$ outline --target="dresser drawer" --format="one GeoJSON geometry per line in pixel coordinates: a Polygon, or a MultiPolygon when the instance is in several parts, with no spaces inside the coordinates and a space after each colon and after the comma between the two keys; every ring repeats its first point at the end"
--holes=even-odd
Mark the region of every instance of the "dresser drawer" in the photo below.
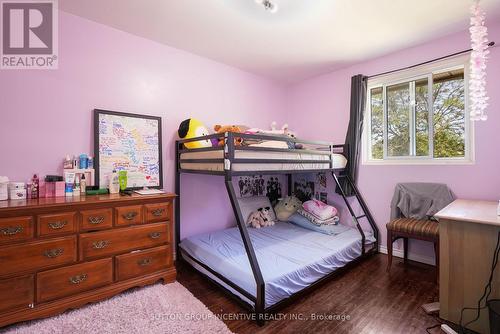
{"type": "Polygon", "coordinates": [[[145,218],[146,222],[157,222],[170,221],[171,217],[171,206],[170,202],[166,203],[148,204],[147,204],[143,207],[145,207],[145,218]]]}
{"type": "Polygon", "coordinates": [[[161,246],[155,248],[121,255],[116,257],[117,280],[123,280],[155,272],[164,269],[172,264],[172,255],[170,246],[161,246]]]}
{"type": "Polygon", "coordinates": [[[142,205],[138,205],[134,206],[115,207],[115,222],[117,226],[123,226],[143,223],[143,209],[142,205]]]}
{"type": "Polygon", "coordinates": [[[69,236],[71,237],[58,238],[42,241],[32,242],[21,245],[4,246],[0,248],[0,276],[5,275],[23,272],[31,272],[43,268],[47,268],[70,263],[75,262],[77,258],[76,245],[76,236],[69,236]]]}
{"type": "Polygon", "coordinates": [[[82,234],[80,236],[80,259],[85,259],[102,257],[122,253],[129,251],[147,248],[167,243],[170,239],[169,228],[168,223],[153,224],[112,230],[82,234]]]}
{"type": "Polygon", "coordinates": [[[113,224],[113,212],[111,208],[107,209],[103,209],[89,210],[81,211],[81,221],[80,226],[81,230],[97,230],[111,228],[113,224]]]}
{"type": "Polygon", "coordinates": [[[27,240],[33,238],[34,234],[34,230],[33,219],[31,216],[24,216],[26,217],[4,218],[0,219],[0,244],[8,243],[9,242],[27,240]]]}
{"type": "Polygon", "coordinates": [[[38,236],[54,235],[59,234],[67,233],[71,233],[76,231],[76,212],[67,212],[63,213],[40,215],[37,218],[37,232],[38,236]]]}
{"type": "Polygon", "coordinates": [[[51,270],[37,274],[37,302],[44,302],[102,286],[113,283],[113,263],[111,258],[109,258],[51,270]]]}
{"type": "Polygon", "coordinates": [[[28,276],[18,277],[4,280],[0,280],[0,312],[9,309],[9,310],[19,308],[28,308],[28,306],[34,302],[34,278],[32,274],[28,276]]]}

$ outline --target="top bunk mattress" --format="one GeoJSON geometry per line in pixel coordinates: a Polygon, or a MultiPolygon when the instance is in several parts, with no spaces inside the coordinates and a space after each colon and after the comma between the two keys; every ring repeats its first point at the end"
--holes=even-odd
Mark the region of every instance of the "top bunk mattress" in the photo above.
{"type": "MultiPolygon", "coordinates": [[[[316,232],[285,222],[278,222],[273,226],[258,229],[248,228],[249,233],[265,283],[265,301],[266,307],[270,306],[303,289],[361,255],[361,235],[357,229],[341,225],[338,235],[328,235],[316,232]]],[[[184,239],[180,244],[181,253],[185,253],[216,271],[254,296],[256,295],[256,284],[238,228],[234,227],[220,231],[198,235],[184,239]]],[[[366,242],[371,243],[375,241],[370,231],[365,231],[366,242]]],[[[243,297],[244,300],[253,305],[254,303],[243,297]]]]}
{"type": "MultiPolygon", "coordinates": [[[[254,159],[277,160],[296,160],[292,163],[233,163],[230,170],[237,171],[268,171],[291,170],[307,170],[326,169],[330,168],[329,163],[331,158],[333,162],[333,168],[338,169],[344,169],[347,163],[347,159],[341,154],[331,154],[328,152],[315,152],[311,150],[304,150],[302,153],[299,149],[288,152],[258,151],[243,150],[235,150],[235,159],[254,159]],[[326,162],[314,162],[316,163],[303,162],[307,160],[320,160],[326,162]]],[[[187,162],[181,162],[181,169],[224,172],[224,163],[187,162]]],[[[198,152],[187,152],[180,155],[181,160],[186,159],[194,160],[201,159],[224,159],[224,153],[222,149],[221,150],[198,152]]]]}

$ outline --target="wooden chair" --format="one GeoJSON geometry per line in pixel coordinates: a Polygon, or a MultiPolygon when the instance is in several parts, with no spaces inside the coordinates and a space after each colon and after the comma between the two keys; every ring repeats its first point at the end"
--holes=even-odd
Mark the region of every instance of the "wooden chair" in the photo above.
{"type": "Polygon", "coordinates": [[[408,240],[409,238],[433,242],[434,246],[436,261],[437,274],[439,274],[439,235],[438,222],[433,220],[422,220],[407,218],[399,218],[390,222],[386,225],[387,229],[387,241],[388,263],[387,270],[389,273],[392,263],[393,242],[401,238],[404,240],[404,263],[407,263],[408,259],[408,240]]]}

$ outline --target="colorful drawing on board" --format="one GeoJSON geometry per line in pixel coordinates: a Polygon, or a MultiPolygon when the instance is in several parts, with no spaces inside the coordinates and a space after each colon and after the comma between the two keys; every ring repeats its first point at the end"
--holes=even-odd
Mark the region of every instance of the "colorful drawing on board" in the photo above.
{"type": "Polygon", "coordinates": [[[151,119],[104,113],[100,113],[98,124],[99,143],[98,148],[99,183],[102,187],[106,185],[113,170],[119,171],[123,170],[127,171],[127,187],[135,188],[142,187],[156,187],[160,185],[161,174],[160,173],[160,146],[159,129],[160,127],[158,119],[151,119]]]}

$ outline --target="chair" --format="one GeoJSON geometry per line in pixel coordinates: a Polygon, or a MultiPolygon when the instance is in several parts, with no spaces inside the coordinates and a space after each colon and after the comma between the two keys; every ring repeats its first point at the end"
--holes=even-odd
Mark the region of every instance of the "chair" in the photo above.
{"type": "Polygon", "coordinates": [[[406,265],[408,258],[408,240],[409,238],[433,242],[434,246],[436,261],[437,274],[439,274],[439,235],[438,222],[433,220],[421,220],[402,217],[404,218],[398,218],[390,222],[386,225],[387,229],[387,241],[388,263],[387,270],[389,273],[392,263],[393,242],[401,238],[404,240],[404,262],[406,265]]]}

